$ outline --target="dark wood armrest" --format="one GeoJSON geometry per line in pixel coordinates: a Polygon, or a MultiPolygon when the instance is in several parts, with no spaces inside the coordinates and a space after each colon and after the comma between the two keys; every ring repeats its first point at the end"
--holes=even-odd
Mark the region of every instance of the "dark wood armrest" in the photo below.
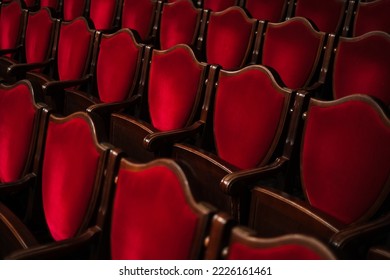
{"type": "Polygon", "coordinates": [[[150,151],[156,151],[168,144],[172,144],[180,142],[188,138],[197,134],[203,129],[204,125],[204,121],[198,121],[190,126],[185,128],[176,130],[163,132],[158,132],[152,133],[146,136],[143,141],[143,146],[150,151]]]}
{"type": "Polygon", "coordinates": [[[272,163],[263,167],[253,169],[237,171],[226,175],[221,181],[220,188],[223,192],[231,195],[238,194],[240,186],[244,184],[256,183],[257,180],[268,178],[272,175],[276,174],[281,171],[288,161],[289,160],[283,157],[278,158],[272,163]]]}
{"type": "Polygon", "coordinates": [[[118,112],[122,110],[127,109],[138,104],[141,100],[141,96],[139,95],[135,95],[128,99],[121,102],[107,103],[102,103],[91,105],[91,106],[87,108],[87,112],[91,113],[95,113],[99,115],[104,117],[108,117],[114,112],[118,112]]]}
{"type": "Polygon", "coordinates": [[[36,69],[44,68],[45,67],[51,64],[54,60],[55,59],[50,59],[43,62],[35,63],[22,63],[14,64],[8,67],[7,70],[7,75],[12,76],[21,75],[19,74],[24,74],[29,71],[36,69]]]}
{"type": "Polygon", "coordinates": [[[15,53],[21,49],[21,46],[20,45],[15,48],[4,49],[0,49],[0,55],[4,55],[8,54],[15,53]]]}
{"type": "Polygon", "coordinates": [[[54,95],[60,91],[64,91],[66,89],[71,87],[78,86],[86,84],[91,80],[92,76],[93,75],[87,75],[82,78],[77,80],[56,81],[50,81],[44,84],[42,87],[44,94],[49,96],[54,95]]]}
{"type": "Polygon", "coordinates": [[[102,231],[97,227],[90,228],[84,233],[74,238],[68,239],[62,241],[41,245],[33,246],[23,250],[19,250],[12,253],[5,258],[12,260],[18,259],[22,259],[26,260],[31,259],[45,260],[54,259],[80,259],[80,254],[84,253],[87,249],[87,254],[90,246],[93,242],[97,242],[98,235],[102,231]]]}
{"type": "Polygon", "coordinates": [[[5,195],[6,195],[20,191],[34,186],[36,182],[36,175],[32,173],[29,173],[21,179],[15,182],[9,183],[0,184],[0,196],[5,195]]]}

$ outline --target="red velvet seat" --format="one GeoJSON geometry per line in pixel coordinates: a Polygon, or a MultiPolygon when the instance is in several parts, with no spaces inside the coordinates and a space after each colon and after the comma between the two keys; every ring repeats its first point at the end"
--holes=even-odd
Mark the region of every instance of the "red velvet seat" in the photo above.
{"type": "Polygon", "coordinates": [[[252,47],[256,25],[256,20],[249,18],[245,11],[239,7],[232,7],[220,12],[211,12],[207,26],[204,50],[207,63],[220,65],[223,69],[230,70],[241,68],[247,63],[252,47]]]}
{"type": "Polygon", "coordinates": [[[62,9],[63,11],[63,15],[62,17],[64,21],[71,21],[76,18],[84,15],[85,10],[87,2],[87,0],[67,0],[63,2],[62,6],[63,5],[62,9]]]}
{"type": "Polygon", "coordinates": [[[119,26],[118,21],[117,14],[119,14],[120,9],[121,1],[113,0],[89,0],[89,17],[93,23],[95,29],[98,30],[109,31],[119,26]]]}
{"type": "Polygon", "coordinates": [[[284,0],[246,0],[244,6],[251,16],[256,19],[261,20],[273,22],[279,22],[283,21],[286,15],[287,5],[288,1],[284,0]]]}
{"type": "MultiPolygon", "coordinates": [[[[268,23],[264,31],[264,36],[259,31],[260,37],[255,47],[259,54],[258,58],[252,58],[252,62],[261,64],[271,68],[277,72],[283,82],[288,88],[295,89],[307,87],[315,83],[319,78],[319,69],[322,63],[323,50],[326,42],[326,34],[314,29],[310,22],[303,18],[297,17],[280,23],[268,23]]],[[[331,46],[327,45],[327,49],[332,50],[331,46]]]]}
{"type": "Polygon", "coordinates": [[[292,7],[290,7],[290,13],[289,17],[296,16],[300,17],[304,17],[310,20],[319,30],[327,33],[340,34],[342,30],[348,4],[348,1],[344,0],[296,0],[290,2],[290,6],[295,6],[295,11],[291,13],[292,7]]]}
{"type": "Polygon", "coordinates": [[[304,192],[305,200],[268,187],[255,188],[252,194],[252,204],[250,224],[261,236],[275,236],[288,233],[302,233],[312,235],[330,244],[345,258],[364,258],[369,245],[387,237],[390,226],[389,210],[387,202],[390,190],[390,145],[390,121],[378,104],[366,95],[353,95],[334,101],[320,101],[312,99],[306,115],[300,153],[300,178],[304,192]]]}
{"type": "Polygon", "coordinates": [[[110,224],[110,255],[112,259],[161,260],[198,259],[202,257],[207,229],[212,211],[208,206],[195,202],[191,195],[187,180],[179,167],[171,160],[161,159],[142,165],[137,165],[122,158],[116,179],[112,178],[112,188],[115,193],[113,202],[111,218],[108,220],[110,224]],[[136,213],[144,213],[139,215],[136,213]]]}
{"type": "Polygon", "coordinates": [[[95,122],[85,113],[78,113],[65,118],[50,116],[46,134],[41,130],[42,135],[46,135],[43,155],[36,154],[42,158],[42,168],[36,176],[42,177],[41,185],[37,186],[41,191],[41,200],[36,200],[32,225],[25,224],[14,216],[4,205],[0,203],[0,222],[2,247],[0,251],[4,254],[13,253],[9,258],[28,258],[49,259],[53,257],[52,252],[57,251],[61,252],[54,258],[81,258],[90,257],[88,247],[84,248],[86,254],[73,255],[75,248],[88,241],[99,230],[93,226],[104,177],[104,172],[109,153],[108,147],[99,143],[102,139],[99,124],[95,122]],[[39,227],[41,219],[45,222],[39,227]]]}
{"type": "Polygon", "coordinates": [[[366,94],[379,99],[386,105],[390,107],[390,94],[387,87],[388,79],[390,72],[390,54],[388,51],[390,47],[390,35],[383,32],[376,31],[370,32],[358,37],[350,38],[341,37],[335,49],[333,69],[331,78],[333,91],[333,98],[336,99],[356,93],[366,94]]]}
{"type": "MultiPolygon", "coordinates": [[[[29,70],[37,67],[41,63],[47,63],[50,58],[56,32],[58,32],[59,22],[52,18],[48,9],[44,8],[36,12],[30,12],[27,19],[27,24],[23,42],[24,58],[18,60],[5,57],[0,58],[0,66],[8,82],[25,78],[25,73],[29,70]]],[[[42,71],[42,69],[37,69],[37,71],[42,71]]]]}
{"type": "Polygon", "coordinates": [[[90,69],[90,61],[92,57],[92,52],[95,41],[95,30],[89,28],[88,24],[85,18],[81,17],[69,22],[62,22],[60,26],[60,31],[58,37],[58,43],[53,45],[52,58],[50,61],[51,72],[47,74],[32,72],[28,72],[26,77],[41,86],[45,97],[45,101],[57,111],[62,113],[64,98],[64,89],[85,85],[91,80],[90,69]]]}
{"type": "Polygon", "coordinates": [[[30,9],[36,7],[38,3],[37,4],[37,0],[24,0],[24,2],[27,8],[30,9]]]}
{"type": "Polygon", "coordinates": [[[167,49],[178,44],[186,44],[192,46],[196,45],[197,36],[200,28],[200,23],[202,16],[202,10],[199,8],[195,8],[191,0],[181,0],[171,3],[167,3],[163,5],[159,30],[159,41],[161,49],[167,49]]]}
{"type": "Polygon", "coordinates": [[[216,12],[218,12],[226,9],[230,7],[238,5],[238,1],[236,0],[202,0],[203,4],[203,8],[206,9],[216,12]]]}
{"type": "MultiPolygon", "coordinates": [[[[131,159],[141,162],[149,161],[155,157],[168,154],[171,143],[183,140],[200,132],[203,126],[200,115],[200,108],[202,104],[204,95],[207,70],[207,64],[197,61],[192,50],[187,45],[179,45],[167,50],[153,50],[151,58],[145,59],[145,64],[151,66],[146,77],[141,79],[138,102],[132,106],[141,106],[141,112],[139,116],[125,114],[112,114],[110,128],[110,142],[124,150],[131,159]]],[[[208,80],[212,79],[214,72],[209,70],[208,80]]]]}
{"type": "MultiPolygon", "coordinates": [[[[292,91],[281,87],[275,80],[274,76],[264,66],[254,65],[235,71],[220,70],[214,96],[207,103],[211,111],[206,121],[207,135],[203,144],[196,146],[192,145],[176,144],[173,150],[173,158],[178,161],[190,181],[195,198],[200,201],[206,201],[214,205],[219,209],[228,213],[234,218],[240,221],[247,221],[248,191],[241,181],[240,173],[244,171],[256,173],[255,169],[272,163],[276,155],[281,155],[281,145],[285,139],[288,123],[288,111],[291,105],[292,97],[292,91]],[[234,183],[223,185],[228,175],[233,176],[234,183]]],[[[246,179],[248,184],[251,180],[246,179]]]]}
{"type": "MultiPolygon", "coordinates": [[[[56,17],[60,15],[61,13],[61,0],[39,0],[39,7],[42,8],[47,8],[51,11],[53,16],[56,17]]],[[[69,1],[67,0],[64,2],[69,1]]]]}

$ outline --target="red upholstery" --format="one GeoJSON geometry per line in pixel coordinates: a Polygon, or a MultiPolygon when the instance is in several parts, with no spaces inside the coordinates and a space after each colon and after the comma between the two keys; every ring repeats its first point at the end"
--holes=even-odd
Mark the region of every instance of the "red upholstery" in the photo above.
{"type": "Polygon", "coordinates": [[[90,5],[90,17],[94,24],[95,29],[100,30],[107,30],[112,28],[115,17],[117,1],[115,0],[91,0],[90,5]]]}
{"type": "Polygon", "coordinates": [[[27,7],[34,7],[36,3],[36,0],[24,0],[24,4],[25,3],[27,7]]]}
{"type": "Polygon", "coordinates": [[[137,43],[131,33],[125,31],[121,31],[111,36],[103,36],[101,40],[99,54],[97,64],[97,83],[100,100],[103,102],[117,102],[125,100],[129,93],[135,77],[138,57],[142,48],[137,43]]]}
{"type": "Polygon", "coordinates": [[[70,21],[78,17],[83,16],[86,3],[86,0],[67,0],[63,2],[63,19],[66,21],[70,21]]]}
{"type": "Polygon", "coordinates": [[[112,219],[111,236],[111,255],[113,259],[185,259],[189,258],[197,224],[197,216],[190,207],[183,192],[182,186],[176,175],[165,166],[156,166],[136,172],[130,170],[120,169],[114,202],[112,219]]]}
{"type": "MultiPolygon", "coordinates": [[[[58,4],[59,0],[40,0],[40,6],[42,7],[46,7],[51,8],[55,10],[58,8],[58,4]]],[[[65,2],[69,1],[67,0],[63,1],[65,2]]]]}
{"type": "Polygon", "coordinates": [[[381,192],[385,183],[389,181],[390,167],[389,161],[390,155],[390,127],[389,122],[385,123],[383,119],[374,108],[365,102],[357,100],[351,100],[337,105],[329,106],[313,106],[309,108],[303,144],[301,172],[304,186],[308,200],[311,205],[334,217],[345,224],[353,223],[363,216],[371,208],[381,192]]]}
{"type": "Polygon", "coordinates": [[[30,13],[28,19],[26,30],[25,41],[25,47],[26,61],[29,63],[42,62],[48,58],[52,29],[54,27],[54,23],[50,16],[50,12],[46,9],[42,9],[35,13],[30,13]]]}
{"type": "Polygon", "coordinates": [[[280,76],[285,85],[289,88],[294,89],[303,87],[308,85],[318,64],[322,47],[324,41],[325,33],[315,31],[311,25],[307,20],[300,18],[293,18],[289,20],[281,23],[269,23],[266,30],[262,55],[262,64],[273,68],[280,76]]]}
{"type": "Polygon", "coordinates": [[[203,68],[197,60],[190,48],[183,45],[164,52],[153,52],[148,87],[149,85],[148,93],[149,109],[152,125],[157,129],[161,131],[172,130],[182,128],[187,124],[196,104],[196,100],[198,89],[202,76],[203,68]]]}
{"type": "Polygon", "coordinates": [[[203,7],[204,9],[208,9],[216,12],[224,10],[232,6],[235,6],[236,4],[236,0],[203,0],[203,7]]]}
{"type": "Polygon", "coordinates": [[[142,40],[146,40],[148,36],[152,26],[153,15],[154,5],[152,1],[148,0],[143,1],[135,0],[124,0],[123,8],[122,13],[122,28],[129,28],[133,30],[137,31],[142,40]]]}
{"type": "Polygon", "coordinates": [[[241,8],[234,7],[219,13],[211,13],[208,26],[206,42],[206,52],[207,62],[211,64],[219,64],[225,69],[230,70],[238,68],[244,64],[251,46],[251,38],[256,20],[254,19],[250,19],[241,8]]]}
{"type": "Polygon", "coordinates": [[[249,11],[251,16],[257,19],[270,21],[271,22],[278,22],[282,21],[285,8],[286,4],[286,0],[246,0],[245,8],[249,11]]]}
{"type": "Polygon", "coordinates": [[[283,245],[265,248],[256,248],[250,247],[244,244],[237,243],[233,243],[230,247],[228,253],[228,259],[231,260],[317,260],[322,259],[318,254],[306,247],[302,245],[294,244],[285,244],[283,245]]]}
{"type": "Polygon", "coordinates": [[[305,17],[313,22],[316,27],[320,30],[327,33],[338,33],[342,25],[344,14],[348,1],[332,0],[297,0],[296,5],[295,16],[305,17]]]}
{"type": "Polygon", "coordinates": [[[161,49],[167,49],[181,43],[191,45],[194,43],[196,37],[197,25],[198,25],[201,11],[198,9],[196,9],[190,0],[182,0],[171,4],[166,4],[163,6],[163,10],[161,18],[160,31],[160,45],[161,49]]]}
{"type": "Polygon", "coordinates": [[[246,68],[238,74],[233,75],[228,72],[221,73],[219,77],[215,103],[214,124],[215,143],[217,148],[218,155],[226,161],[242,169],[252,168],[259,165],[268,159],[271,146],[276,138],[278,137],[277,133],[280,123],[283,124],[284,107],[287,96],[275,85],[272,75],[263,68],[246,68]]]}
{"type": "Polygon", "coordinates": [[[58,71],[60,80],[72,80],[81,78],[85,70],[91,42],[93,39],[93,33],[89,29],[86,21],[82,18],[78,18],[70,23],[62,23],[59,38],[57,60],[58,58],[58,71]]]}
{"type": "Polygon", "coordinates": [[[19,37],[19,33],[21,21],[22,11],[20,6],[17,1],[13,1],[13,2],[7,5],[1,5],[0,28],[0,49],[11,49],[16,47],[18,42],[19,37]]]}
{"type": "Polygon", "coordinates": [[[357,93],[366,94],[373,96],[382,100],[385,104],[390,105],[390,95],[387,84],[390,73],[390,55],[389,51],[390,47],[390,35],[380,32],[368,34],[353,38],[340,38],[335,57],[333,73],[333,93],[335,99],[345,96],[357,93]]]}
{"type": "Polygon", "coordinates": [[[388,17],[390,13],[390,0],[376,0],[378,1],[369,2],[365,3],[361,1],[358,5],[355,18],[353,30],[353,35],[358,36],[371,31],[378,30],[390,33],[390,21],[388,17]]]}
{"type": "Polygon", "coordinates": [[[68,121],[60,123],[50,122],[49,124],[45,146],[42,175],[42,192],[44,211],[47,224],[53,238],[57,241],[73,237],[79,228],[86,212],[90,200],[94,185],[99,159],[99,154],[96,148],[89,124],[83,118],[74,118],[68,121]]]}
{"type": "Polygon", "coordinates": [[[0,183],[5,183],[15,181],[21,177],[27,158],[29,152],[36,112],[31,92],[27,85],[21,84],[9,89],[0,88],[0,105],[1,103],[0,115],[0,183]]]}

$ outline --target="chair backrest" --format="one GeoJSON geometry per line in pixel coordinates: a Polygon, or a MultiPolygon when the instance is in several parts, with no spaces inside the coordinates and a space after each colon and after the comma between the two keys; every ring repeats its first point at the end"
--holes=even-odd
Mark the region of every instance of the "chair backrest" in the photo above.
{"type": "Polygon", "coordinates": [[[26,62],[29,63],[42,62],[46,60],[50,57],[53,43],[54,43],[54,32],[56,32],[57,27],[57,23],[55,19],[51,17],[50,11],[46,7],[36,12],[29,12],[28,19],[26,28],[25,41],[25,50],[26,62]]]}
{"type": "Polygon", "coordinates": [[[245,0],[245,7],[246,9],[252,17],[261,20],[273,22],[279,22],[284,20],[286,12],[287,6],[288,1],[284,0],[245,0]]]}
{"type": "Polygon", "coordinates": [[[203,8],[206,9],[211,10],[215,12],[218,12],[226,9],[230,7],[238,5],[237,0],[203,0],[203,8]]]}
{"type": "Polygon", "coordinates": [[[0,183],[12,182],[21,178],[32,167],[33,161],[33,156],[37,139],[42,105],[38,105],[35,101],[34,92],[32,86],[29,82],[25,80],[11,86],[7,86],[0,84],[0,130],[1,134],[0,141],[0,183]]]}
{"type": "Polygon", "coordinates": [[[367,94],[379,99],[388,106],[390,105],[390,94],[387,85],[390,72],[390,55],[389,51],[390,45],[390,35],[386,33],[377,31],[373,31],[357,37],[351,38],[340,37],[336,50],[333,67],[332,81],[333,83],[333,97],[336,99],[349,95],[358,93],[361,94],[367,94]]]}
{"type": "Polygon", "coordinates": [[[215,94],[213,127],[215,144],[218,156],[233,165],[241,169],[245,169],[252,168],[266,164],[274,153],[281,136],[286,123],[292,92],[289,90],[281,87],[276,81],[271,72],[264,67],[259,65],[253,65],[237,71],[227,71],[221,70],[219,74],[218,83],[215,94]]]}
{"type": "Polygon", "coordinates": [[[321,31],[328,33],[339,34],[342,30],[344,20],[347,8],[348,2],[347,0],[296,0],[295,6],[295,11],[294,16],[304,17],[308,19],[321,31]]]}
{"type": "Polygon", "coordinates": [[[200,24],[202,12],[201,8],[196,8],[190,0],[181,0],[171,3],[167,3],[163,5],[159,32],[160,48],[163,49],[167,49],[175,45],[180,44],[195,45],[200,24]]]}
{"type": "Polygon", "coordinates": [[[270,238],[265,238],[255,237],[253,232],[243,227],[237,227],[233,228],[228,246],[224,252],[226,259],[233,260],[318,260],[335,259],[335,256],[328,247],[315,238],[300,234],[293,234],[270,238]]]}
{"type": "MultiPolygon", "coordinates": [[[[120,5],[122,4],[121,1],[113,0],[90,0],[89,5],[89,17],[93,23],[95,29],[100,30],[111,30],[116,24],[117,17],[117,13],[119,13],[120,5]]],[[[138,2],[143,2],[142,0],[138,2]]]]}
{"type": "Polygon", "coordinates": [[[129,28],[136,31],[140,37],[143,41],[147,40],[151,34],[155,16],[155,10],[157,6],[155,1],[149,0],[145,0],[141,1],[137,0],[123,0],[122,14],[121,19],[122,20],[121,25],[122,28],[129,28]]]}
{"type": "Polygon", "coordinates": [[[113,34],[103,34],[100,42],[97,60],[96,79],[98,94],[101,101],[106,103],[123,101],[129,97],[135,88],[139,75],[143,51],[143,46],[138,43],[134,37],[133,33],[128,29],[122,29],[113,34]]]}
{"type": "Polygon", "coordinates": [[[148,80],[147,82],[148,86],[147,96],[148,102],[148,107],[151,123],[153,127],[160,131],[164,131],[182,128],[192,123],[197,112],[199,105],[202,100],[203,83],[206,72],[207,65],[198,61],[193,52],[187,45],[179,45],[167,50],[153,50],[148,80]]]}
{"type": "Polygon", "coordinates": [[[379,208],[390,192],[390,121],[381,108],[369,97],[365,95],[352,95],[335,101],[326,101],[311,100],[308,110],[304,130],[301,152],[301,175],[302,183],[307,200],[312,206],[333,217],[344,224],[350,224],[366,220],[372,216],[379,208]]]}
{"type": "Polygon", "coordinates": [[[390,22],[388,16],[390,13],[390,0],[377,0],[370,2],[359,2],[356,10],[355,15],[353,26],[353,36],[358,36],[362,35],[371,31],[382,31],[390,33],[390,22]]]}
{"type": "Polygon", "coordinates": [[[94,40],[95,30],[90,29],[85,18],[80,17],[70,22],[62,22],[61,24],[57,50],[57,65],[59,80],[72,80],[81,78],[87,71],[89,66],[89,62],[92,55],[92,48],[94,40]]]}
{"type": "Polygon", "coordinates": [[[280,76],[284,84],[289,88],[293,89],[302,88],[310,85],[318,70],[326,37],[326,33],[315,30],[308,20],[299,17],[295,17],[280,23],[268,23],[265,32],[263,39],[260,63],[275,70],[280,76]]]}
{"type": "Polygon", "coordinates": [[[223,69],[230,70],[237,69],[243,67],[246,63],[251,50],[256,26],[256,20],[249,18],[245,11],[239,7],[232,7],[220,12],[211,12],[207,28],[205,49],[206,61],[211,64],[216,64],[221,65],[223,69]]]}
{"type": "Polygon", "coordinates": [[[19,1],[13,1],[9,3],[1,5],[0,16],[0,50],[16,48],[21,42],[24,25],[23,12],[19,1]]]}
{"type": "Polygon", "coordinates": [[[31,8],[36,6],[37,4],[37,0],[24,0],[24,2],[27,8],[31,8]]]}
{"type": "Polygon", "coordinates": [[[142,165],[137,165],[126,160],[122,159],[116,180],[111,222],[111,258],[116,259],[196,259],[201,257],[206,230],[211,210],[204,205],[195,202],[191,194],[187,180],[181,169],[171,160],[161,159],[142,165]]]}
{"type": "MultiPolygon", "coordinates": [[[[41,8],[45,7],[49,8],[54,11],[57,11],[59,7],[60,3],[60,0],[40,0],[39,3],[40,1],[40,6],[41,8]]],[[[68,0],[64,1],[66,2],[68,0]]]]}
{"type": "Polygon", "coordinates": [[[63,12],[63,20],[66,21],[71,21],[76,18],[84,15],[85,7],[87,3],[87,0],[65,0],[67,1],[63,1],[63,8],[62,6],[63,12]]]}
{"type": "Polygon", "coordinates": [[[99,143],[100,138],[96,135],[101,131],[86,113],[79,112],[65,118],[61,118],[50,116],[44,149],[42,173],[42,199],[46,223],[53,239],[57,241],[67,239],[75,236],[87,228],[90,224],[91,217],[95,209],[101,186],[104,175],[104,166],[107,156],[108,149],[99,143]]]}

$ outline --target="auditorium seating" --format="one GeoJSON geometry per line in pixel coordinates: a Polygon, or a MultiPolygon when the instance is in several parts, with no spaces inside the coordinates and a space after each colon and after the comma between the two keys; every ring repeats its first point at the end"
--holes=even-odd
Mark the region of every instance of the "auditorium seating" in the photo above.
{"type": "MultiPolygon", "coordinates": [[[[121,8],[122,1],[112,0],[89,0],[89,13],[88,17],[89,17],[93,24],[93,28],[97,30],[104,31],[109,31],[114,29],[119,26],[119,16],[121,8]]],[[[142,2],[144,1],[139,1],[142,2]]]]}
{"type": "Polygon", "coordinates": [[[272,22],[280,22],[285,20],[288,3],[288,0],[246,0],[244,7],[248,12],[250,16],[259,20],[267,21],[272,22]]]}
{"type": "Polygon", "coordinates": [[[202,0],[202,7],[205,9],[210,10],[216,12],[222,11],[230,7],[239,5],[238,4],[239,0],[202,0]]]}
{"type": "Polygon", "coordinates": [[[78,17],[83,16],[84,16],[86,8],[87,2],[87,0],[61,0],[63,1],[62,5],[62,9],[63,13],[62,18],[65,21],[71,21],[78,17]]]}

